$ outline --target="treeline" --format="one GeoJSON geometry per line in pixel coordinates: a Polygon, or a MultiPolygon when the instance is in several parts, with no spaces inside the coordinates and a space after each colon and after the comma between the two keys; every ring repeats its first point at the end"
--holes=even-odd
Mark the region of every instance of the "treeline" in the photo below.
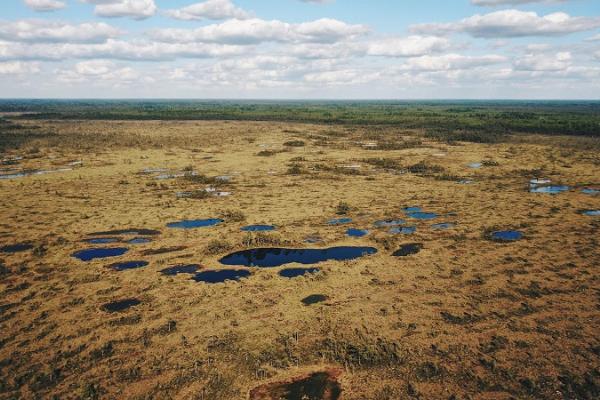
{"type": "Polygon", "coordinates": [[[551,135],[575,135],[600,137],[600,102],[523,102],[519,101],[387,102],[380,101],[364,102],[321,102],[219,101],[102,101],[0,100],[0,111],[34,112],[22,118],[56,119],[117,120],[223,120],[278,121],[356,125],[385,125],[400,126],[407,129],[424,129],[428,135],[458,140],[483,141],[495,141],[508,134],[529,133],[551,135]]]}

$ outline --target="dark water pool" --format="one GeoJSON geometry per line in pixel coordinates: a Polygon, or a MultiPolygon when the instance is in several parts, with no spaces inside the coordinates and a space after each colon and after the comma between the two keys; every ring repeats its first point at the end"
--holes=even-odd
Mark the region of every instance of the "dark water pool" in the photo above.
{"type": "Polygon", "coordinates": [[[396,257],[403,257],[416,254],[420,252],[423,247],[424,246],[420,243],[408,243],[410,244],[405,244],[401,246],[398,250],[393,253],[392,255],[396,257]]]}
{"type": "Polygon", "coordinates": [[[346,231],[346,235],[352,237],[363,237],[367,235],[368,235],[369,231],[360,229],[351,228],[346,231]]]}
{"type": "Polygon", "coordinates": [[[308,296],[301,300],[301,302],[305,305],[310,305],[326,301],[329,299],[328,296],[321,294],[314,294],[308,296]]]}
{"type": "Polygon", "coordinates": [[[110,313],[123,311],[131,307],[141,304],[140,300],[133,298],[125,299],[107,303],[101,306],[103,310],[110,313]]]}
{"type": "Polygon", "coordinates": [[[405,207],[403,210],[404,213],[412,213],[421,212],[423,208],[415,206],[411,206],[409,207],[405,207]]]}
{"type": "Polygon", "coordinates": [[[261,248],[241,251],[233,253],[221,259],[220,262],[225,265],[236,265],[254,267],[276,267],[290,263],[311,264],[315,264],[326,261],[333,260],[343,261],[355,259],[367,255],[376,253],[377,249],[370,247],[335,247],[324,249],[296,249],[274,248],[261,248]]]}
{"type": "Polygon", "coordinates": [[[34,245],[29,243],[18,243],[16,244],[0,246],[0,253],[15,253],[22,252],[33,249],[34,245]]]}
{"type": "Polygon", "coordinates": [[[318,268],[291,268],[289,269],[285,269],[279,272],[279,275],[282,277],[289,278],[293,278],[306,275],[308,274],[312,274],[316,273],[320,271],[318,268]]]}
{"type": "Polygon", "coordinates": [[[87,262],[96,259],[115,257],[123,255],[128,252],[127,248],[118,247],[114,248],[94,248],[78,251],[72,254],[72,256],[82,261],[87,262]]]}
{"type": "Polygon", "coordinates": [[[255,232],[272,231],[276,229],[276,227],[272,225],[262,225],[258,224],[260,225],[251,225],[241,228],[242,231],[249,232],[255,232]]]}
{"type": "Polygon", "coordinates": [[[180,274],[195,274],[201,266],[197,264],[189,264],[187,265],[178,265],[166,268],[160,271],[164,275],[170,276],[174,276],[180,274]]]}
{"type": "Polygon", "coordinates": [[[109,267],[110,268],[116,271],[121,271],[140,268],[147,266],[149,263],[146,261],[136,260],[138,261],[130,261],[111,264],[109,267]]]}
{"type": "Polygon", "coordinates": [[[520,240],[523,236],[523,233],[518,231],[506,230],[508,231],[499,231],[493,232],[491,236],[493,240],[500,241],[516,241],[520,240]]]}
{"type": "Polygon", "coordinates": [[[94,244],[106,244],[117,243],[121,241],[121,239],[112,237],[102,237],[100,238],[96,238],[84,239],[83,241],[87,243],[94,244]]]}
{"type": "Polygon", "coordinates": [[[171,228],[184,229],[191,229],[215,226],[225,221],[221,219],[199,219],[197,220],[186,220],[167,224],[167,227],[171,228]]]}
{"type": "Polygon", "coordinates": [[[246,278],[252,274],[246,270],[213,270],[211,271],[207,271],[201,272],[195,275],[192,279],[197,282],[214,283],[223,283],[227,281],[238,281],[242,278],[246,278]]]}

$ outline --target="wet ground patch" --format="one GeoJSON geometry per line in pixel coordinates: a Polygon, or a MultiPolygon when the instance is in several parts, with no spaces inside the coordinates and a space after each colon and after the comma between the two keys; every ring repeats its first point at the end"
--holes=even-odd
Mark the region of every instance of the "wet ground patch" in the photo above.
{"type": "Polygon", "coordinates": [[[257,232],[272,231],[276,230],[276,227],[272,225],[263,225],[257,224],[259,225],[252,225],[246,226],[241,228],[241,231],[248,232],[257,232]]]}
{"type": "Polygon", "coordinates": [[[535,186],[531,185],[529,191],[532,193],[558,194],[571,190],[569,186],[562,185],[548,186],[535,186]]]}
{"type": "Polygon", "coordinates": [[[406,227],[397,227],[390,229],[389,233],[394,234],[399,234],[410,235],[415,233],[417,229],[415,226],[410,226],[406,227]]]}
{"type": "Polygon", "coordinates": [[[329,297],[325,295],[321,294],[314,294],[306,297],[301,300],[301,302],[305,305],[311,305],[326,301],[330,298],[329,297]]]}
{"type": "Polygon", "coordinates": [[[328,224],[331,225],[340,225],[347,224],[352,222],[352,218],[336,218],[338,219],[333,219],[328,221],[328,224]]]}
{"type": "Polygon", "coordinates": [[[423,244],[419,243],[408,243],[410,244],[405,244],[403,245],[396,251],[392,254],[395,257],[403,257],[413,255],[419,253],[423,248],[423,244]]]}
{"type": "Polygon", "coordinates": [[[164,254],[180,251],[188,249],[187,248],[187,246],[174,246],[170,247],[164,247],[156,249],[148,249],[141,252],[142,256],[148,256],[164,254]]]}
{"type": "Polygon", "coordinates": [[[589,195],[595,195],[600,194],[600,189],[585,188],[580,191],[583,193],[589,195]]]}
{"type": "Polygon", "coordinates": [[[455,224],[453,223],[441,223],[437,224],[433,224],[431,227],[432,229],[439,230],[444,230],[451,229],[455,227],[455,224]]]}
{"type": "Polygon", "coordinates": [[[76,252],[71,255],[81,261],[87,262],[96,259],[100,259],[121,256],[128,252],[128,248],[118,247],[113,248],[94,248],[82,250],[76,252]]]}
{"type": "Polygon", "coordinates": [[[391,220],[384,220],[376,221],[374,224],[375,227],[380,228],[391,227],[395,227],[400,225],[404,225],[405,221],[401,219],[396,219],[398,220],[389,219],[391,220]]]}
{"type": "Polygon", "coordinates": [[[111,269],[117,271],[122,271],[141,268],[146,266],[149,264],[147,261],[137,260],[135,261],[130,261],[115,263],[108,266],[111,269]]]}
{"type": "Polygon", "coordinates": [[[134,306],[141,304],[140,300],[133,298],[119,300],[104,304],[101,307],[102,310],[110,313],[119,312],[123,311],[134,306]]]}
{"type": "Polygon", "coordinates": [[[600,216],[600,210],[586,210],[581,212],[583,213],[581,214],[588,216],[600,216]]]}
{"type": "Polygon", "coordinates": [[[216,270],[204,271],[197,274],[192,278],[194,281],[214,284],[215,283],[223,283],[227,281],[239,281],[240,279],[249,277],[251,275],[250,271],[244,270],[234,270],[228,269],[226,270],[216,270]]]}
{"type": "Polygon", "coordinates": [[[166,225],[170,228],[181,229],[192,229],[208,227],[215,226],[225,221],[221,219],[198,219],[196,220],[186,220],[175,222],[173,222],[166,225]]]}
{"type": "Polygon", "coordinates": [[[180,274],[195,274],[202,267],[198,264],[183,264],[181,265],[177,265],[163,269],[159,272],[165,275],[170,276],[174,276],[180,274]]]}
{"type": "Polygon", "coordinates": [[[339,400],[341,397],[342,389],[338,379],[340,372],[333,370],[327,370],[297,377],[289,380],[262,385],[250,391],[249,400],[339,400]]]}
{"type": "Polygon", "coordinates": [[[318,268],[291,268],[289,269],[285,269],[280,271],[279,274],[281,277],[288,278],[293,278],[306,275],[308,274],[312,274],[316,273],[320,271],[318,268]]]}
{"type": "Polygon", "coordinates": [[[96,232],[88,234],[88,236],[113,236],[126,235],[147,236],[153,236],[160,235],[161,231],[149,229],[132,228],[130,229],[124,229],[96,232]]]}
{"type": "Polygon", "coordinates": [[[127,241],[128,244],[133,244],[135,245],[140,244],[144,244],[151,243],[152,241],[151,239],[147,238],[140,237],[136,237],[127,241]]]}
{"type": "Polygon", "coordinates": [[[263,248],[253,249],[236,252],[222,258],[220,262],[225,265],[236,265],[254,267],[276,267],[290,263],[311,264],[316,264],[321,262],[333,260],[342,261],[350,260],[359,258],[363,256],[376,253],[377,249],[370,247],[336,247],[324,249],[297,249],[275,248],[263,248]]]}
{"type": "Polygon", "coordinates": [[[16,244],[0,246],[0,253],[15,253],[22,252],[30,250],[34,248],[34,245],[30,243],[18,243],[16,244]]]}

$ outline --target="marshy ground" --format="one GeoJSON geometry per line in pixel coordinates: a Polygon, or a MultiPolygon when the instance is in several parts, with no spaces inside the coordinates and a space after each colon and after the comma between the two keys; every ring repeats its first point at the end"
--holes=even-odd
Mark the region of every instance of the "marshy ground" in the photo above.
{"type": "Polygon", "coordinates": [[[596,399],[600,397],[600,216],[589,212],[600,208],[600,145],[599,140],[577,137],[519,135],[495,144],[451,142],[426,137],[420,131],[394,128],[272,122],[132,121],[63,121],[19,119],[14,144],[4,150],[0,175],[16,175],[0,179],[0,340],[0,398],[215,399],[318,399],[596,399]],[[373,247],[378,252],[351,260],[262,268],[222,265],[219,260],[234,252],[259,248],[328,248],[341,246],[373,247]],[[232,268],[251,272],[247,278],[213,284],[193,279],[199,273],[232,268]],[[85,262],[71,255],[90,248],[124,248],[127,252],[85,262]],[[545,179],[569,189],[555,194],[530,189],[531,179],[545,179]],[[220,222],[188,230],[170,223],[209,218],[220,222]],[[319,272],[290,278],[279,276],[282,269],[318,267],[319,272]],[[495,240],[494,233],[517,231],[516,240],[495,240]],[[250,225],[271,225],[275,230],[241,230],[250,225]],[[406,207],[417,207],[427,218],[412,217],[406,207]],[[367,231],[364,235],[348,236],[349,228],[367,231]],[[135,262],[135,268],[114,268],[124,262],[135,262]]]}

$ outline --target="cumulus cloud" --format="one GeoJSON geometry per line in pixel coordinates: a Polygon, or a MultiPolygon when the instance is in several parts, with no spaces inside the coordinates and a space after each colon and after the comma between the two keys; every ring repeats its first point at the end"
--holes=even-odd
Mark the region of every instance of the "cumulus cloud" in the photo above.
{"type": "Polygon", "coordinates": [[[420,36],[411,36],[407,37],[389,38],[374,41],[368,46],[367,55],[377,56],[398,57],[411,57],[424,55],[436,52],[440,52],[450,48],[450,43],[448,39],[439,37],[430,36],[426,37],[420,36]]]}
{"type": "Polygon", "coordinates": [[[399,69],[415,71],[445,71],[474,68],[483,66],[487,66],[506,62],[507,60],[504,56],[496,55],[472,56],[468,56],[457,54],[445,54],[447,55],[433,56],[428,55],[420,57],[411,58],[399,69]]]}
{"type": "Polygon", "coordinates": [[[560,52],[555,54],[528,54],[515,60],[514,65],[515,70],[522,71],[563,71],[569,68],[572,64],[572,56],[570,52],[560,52]]]}
{"type": "Polygon", "coordinates": [[[59,81],[71,84],[78,83],[89,82],[95,85],[111,84],[112,85],[128,84],[137,81],[142,77],[139,72],[132,68],[127,66],[119,66],[114,62],[107,60],[92,60],[76,63],[72,69],[60,69],[55,72],[59,81]]]}
{"type": "Polygon", "coordinates": [[[113,38],[122,34],[122,31],[108,24],[92,22],[75,25],[66,23],[43,20],[20,20],[12,22],[5,21],[0,24],[0,39],[9,41],[32,42],[60,42],[83,43],[100,43],[105,41],[109,38],[113,38]]]}
{"type": "Polygon", "coordinates": [[[154,15],[157,11],[157,7],[154,0],[80,0],[80,1],[96,5],[94,11],[95,15],[103,17],[129,17],[138,20],[146,19],[154,15]]]}
{"type": "Polygon", "coordinates": [[[201,20],[205,19],[216,20],[229,19],[229,18],[241,20],[251,18],[251,14],[236,6],[229,0],[209,0],[207,1],[193,4],[179,9],[168,10],[164,13],[173,18],[183,20],[201,20]]]}
{"type": "Polygon", "coordinates": [[[556,36],[595,29],[600,26],[600,17],[572,17],[564,12],[559,12],[541,16],[534,12],[528,12],[512,9],[494,12],[483,15],[478,14],[453,23],[435,23],[414,25],[411,29],[415,32],[424,34],[441,35],[458,32],[467,33],[475,37],[484,38],[489,38],[537,36],[556,36]]]}
{"type": "Polygon", "coordinates": [[[246,20],[229,20],[222,23],[205,26],[195,29],[158,29],[151,32],[150,36],[155,40],[163,42],[176,43],[204,42],[234,44],[241,45],[256,44],[266,42],[312,42],[331,43],[342,40],[346,40],[367,33],[368,29],[362,25],[350,25],[334,19],[321,19],[314,21],[296,24],[292,24],[276,20],[268,21],[254,18],[246,20]]]}
{"type": "Polygon", "coordinates": [[[471,0],[471,3],[478,6],[491,6],[514,5],[519,5],[533,3],[560,3],[565,2],[570,0],[471,0]]]}
{"type": "Polygon", "coordinates": [[[31,74],[38,73],[40,70],[39,63],[35,63],[16,61],[11,62],[0,62],[0,75],[12,75],[31,74]]]}
{"type": "Polygon", "coordinates": [[[36,11],[42,12],[53,11],[65,8],[67,4],[63,1],[55,0],[24,0],[24,3],[30,8],[36,11]]]}
{"type": "Polygon", "coordinates": [[[84,59],[99,58],[138,61],[166,61],[181,58],[208,58],[227,57],[242,54],[246,51],[246,47],[228,45],[191,43],[184,44],[172,43],[158,43],[144,40],[128,41],[110,39],[101,44],[47,43],[29,44],[10,42],[0,42],[0,60],[31,60],[60,61],[68,59],[84,59]]]}

